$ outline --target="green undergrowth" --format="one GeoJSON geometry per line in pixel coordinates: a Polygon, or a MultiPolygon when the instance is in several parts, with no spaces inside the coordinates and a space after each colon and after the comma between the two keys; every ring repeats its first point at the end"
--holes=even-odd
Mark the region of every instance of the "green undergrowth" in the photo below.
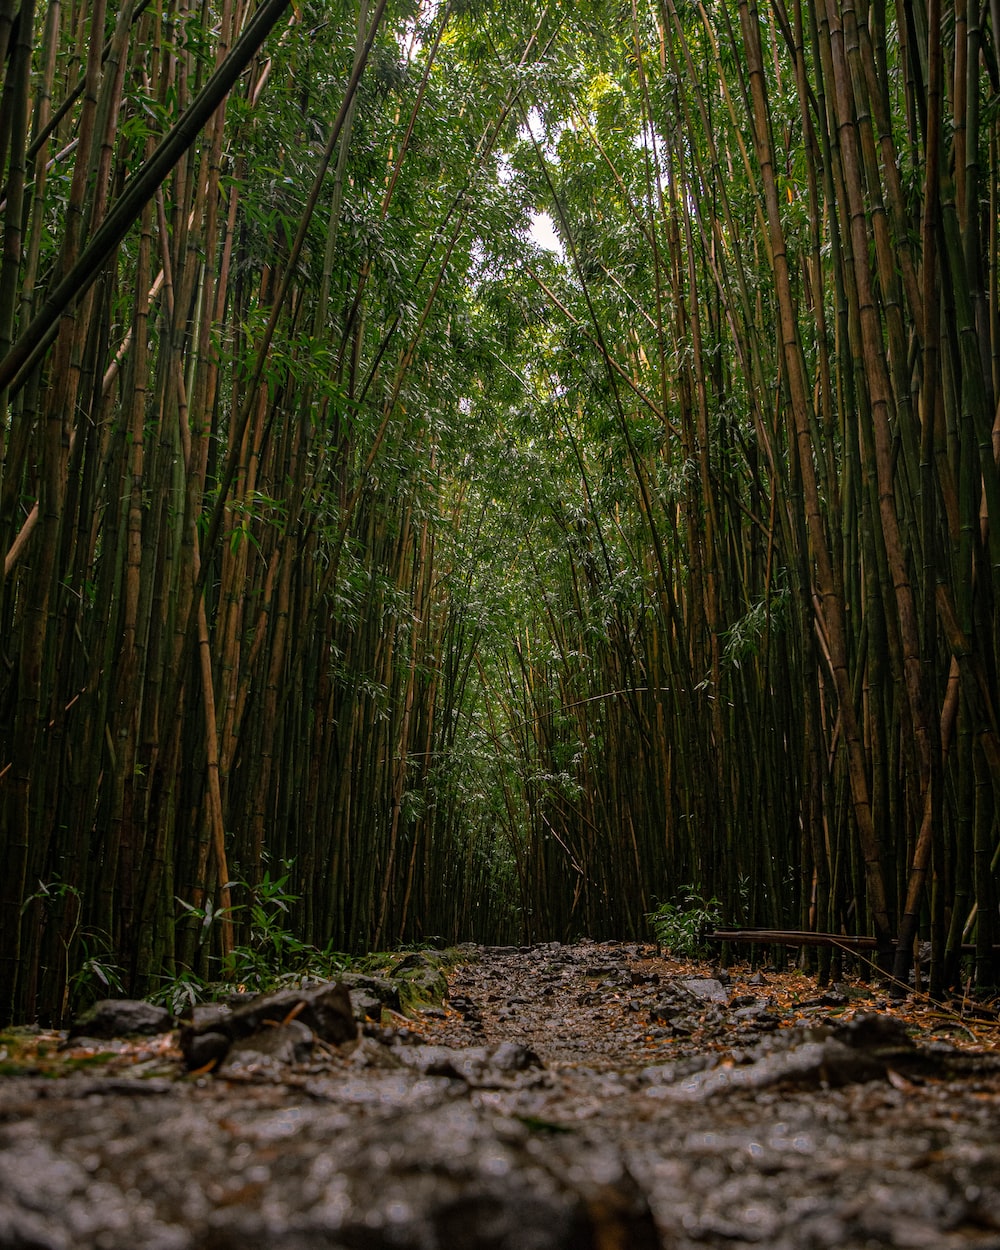
{"type": "Polygon", "coordinates": [[[662,902],[645,917],[661,950],[667,950],[673,955],[686,958],[698,958],[706,956],[710,951],[705,936],[719,925],[722,915],[721,902],[715,897],[705,898],[697,885],[682,885],[672,900],[662,902]]]}
{"type": "Polygon", "coordinates": [[[447,973],[450,968],[471,958],[469,951],[457,947],[435,948],[410,946],[399,950],[375,952],[354,956],[341,952],[320,952],[311,948],[297,952],[298,957],[285,967],[269,962],[232,959],[223,967],[224,975],[218,979],[203,979],[186,972],[166,981],[150,999],[166,1006],[178,1017],[185,1017],[195,1005],[208,1002],[239,999],[282,990],[301,988],[346,977],[370,978],[391,983],[397,995],[402,1013],[410,1016],[423,1008],[441,1005],[447,994],[447,973]]]}
{"type": "MultiPolygon", "coordinates": [[[[447,994],[447,975],[450,968],[473,957],[469,950],[460,948],[408,948],[355,956],[340,953],[328,954],[317,960],[304,960],[293,969],[262,971],[249,985],[227,977],[214,981],[185,974],[165,982],[152,999],[168,1007],[178,1019],[187,1016],[194,1004],[249,999],[260,993],[307,987],[329,980],[347,979],[389,988],[403,1015],[414,1016],[425,1008],[441,1006],[447,994]]],[[[16,1026],[0,1031],[0,1077],[31,1076],[55,1077],[102,1067],[121,1058],[115,1049],[78,1053],[67,1053],[64,1033],[30,1026],[16,1026]]]]}
{"type": "Polygon", "coordinates": [[[291,861],[281,861],[282,873],[266,873],[255,887],[239,881],[230,882],[236,895],[249,900],[226,909],[213,908],[210,902],[199,908],[178,898],[182,922],[197,926],[200,943],[206,944],[227,914],[240,922],[243,939],[224,959],[207,961],[218,975],[205,978],[185,969],[165,978],[150,999],[167,1007],[176,1017],[185,1017],[196,1004],[296,988],[334,980],[348,974],[386,978],[394,982],[402,1010],[408,1014],[427,1006],[439,1006],[447,992],[446,970],[457,962],[470,959],[470,950],[446,945],[442,939],[357,956],[328,948],[322,950],[297,938],[291,918],[301,898],[289,890],[291,861]]]}
{"type": "Polygon", "coordinates": [[[27,1076],[60,1077],[101,1067],[117,1058],[115,1052],[107,1051],[69,1055],[62,1050],[62,1038],[60,1034],[29,1027],[13,1027],[0,1032],[0,1077],[27,1076]]]}

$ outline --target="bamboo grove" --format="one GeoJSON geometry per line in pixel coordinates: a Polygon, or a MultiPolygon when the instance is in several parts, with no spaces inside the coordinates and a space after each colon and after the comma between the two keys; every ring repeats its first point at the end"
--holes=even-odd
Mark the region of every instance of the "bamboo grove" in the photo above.
{"type": "Polygon", "coordinates": [[[905,981],[915,942],[930,941],[934,993],[968,975],[983,993],[996,984],[1000,833],[1000,281],[1000,5],[997,0],[631,1],[493,5],[487,0],[124,0],[0,0],[0,550],[0,1016],[59,1020],[80,997],[112,988],[146,994],[182,975],[214,976],[251,937],[253,904],[281,879],[297,950],[344,951],[429,939],[502,941],[639,934],[656,903],[696,891],[732,922],[875,935],[881,963],[905,981]]]}

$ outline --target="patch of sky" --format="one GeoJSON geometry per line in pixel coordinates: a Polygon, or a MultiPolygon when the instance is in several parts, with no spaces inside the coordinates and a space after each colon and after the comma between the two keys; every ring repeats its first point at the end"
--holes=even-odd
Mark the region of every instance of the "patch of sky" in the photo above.
{"type": "Polygon", "coordinates": [[[536,211],[531,214],[529,236],[540,249],[551,251],[562,257],[563,253],[563,245],[556,232],[554,222],[550,214],[543,211],[536,211]]]}
{"type": "MultiPolygon", "coordinates": [[[[537,210],[530,213],[528,233],[530,239],[540,249],[552,252],[562,259],[564,255],[562,243],[557,234],[552,216],[546,211],[537,210]]],[[[510,160],[506,155],[500,154],[497,160],[497,180],[503,185],[510,185],[515,176],[510,160]]]]}

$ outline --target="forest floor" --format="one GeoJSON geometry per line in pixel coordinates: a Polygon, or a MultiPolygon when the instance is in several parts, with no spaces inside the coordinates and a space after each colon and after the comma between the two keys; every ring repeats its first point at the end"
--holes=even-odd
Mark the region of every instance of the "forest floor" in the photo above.
{"type": "MultiPolygon", "coordinates": [[[[635,944],[585,943],[518,948],[462,948],[447,966],[448,997],[408,1019],[388,1011],[345,1044],[322,1041],[299,1007],[190,1072],[197,1046],[173,1030],[138,1041],[11,1031],[0,1042],[0,1247],[191,1250],[635,1250],[766,1247],[772,1250],[865,1250],[871,1247],[1000,1250],[1000,1031],[996,1020],[909,1000],[897,1005],[871,986],[849,981],[823,992],[806,974],[681,962],[635,944]]],[[[220,1035],[209,1021],[195,1040],[206,1055],[220,1035]]],[[[440,976],[432,955],[408,963],[440,976]]]]}

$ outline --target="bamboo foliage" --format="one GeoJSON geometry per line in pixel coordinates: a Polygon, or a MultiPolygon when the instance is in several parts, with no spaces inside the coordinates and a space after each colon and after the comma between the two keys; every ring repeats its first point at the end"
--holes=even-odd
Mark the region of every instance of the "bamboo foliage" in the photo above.
{"type": "MultiPolygon", "coordinates": [[[[577,799],[561,828],[535,834],[569,873],[607,881],[600,906],[589,907],[578,883],[570,916],[552,913],[552,922],[611,932],[628,922],[607,885],[628,859],[616,845],[620,832],[654,825],[651,806],[664,789],[691,827],[670,820],[625,878],[624,895],[636,899],[685,879],[725,896],[731,912],[850,928],[870,923],[902,983],[918,931],[932,937],[934,990],[954,979],[962,935],[974,924],[983,952],[992,943],[996,900],[981,847],[975,904],[969,909],[972,822],[997,847],[996,772],[982,785],[995,753],[995,604],[996,362],[995,216],[982,177],[997,86],[987,8],[859,5],[690,7],[631,8],[630,59],[590,65],[590,95],[561,113],[562,137],[537,158],[576,284],[535,276],[557,312],[551,334],[585,337],[604,359],[609,386],[597,385],[588,364],[560,366],[558,388],[580,387],[582,470],[601,478],[601,410],[615,412],[646,538],[625,538],[628,553],[650,551],[643,615],[634,600],[627,611],[632,671],[600,657],[589,628],[568,640],[565,623],[580,616],[579,576],[571,564],[536,627],[558,648],[557,671],[521,675],[533,692],[588,657],[595,671],[563,695],[563,707],[641,684],[674,694],[676,706],[601,734],[583,723],[567,739],[578,744],[577,799]],[[623,740],[631,774],[625,810],[589,808],[612,781],[623,740]],[[644,410],[660,413],[664,432],[638,455],[635,433],[644,410]],[[954,749],[963,724],[985,752],[976,788],[971,754],[954,749]],[[614,237],[627,222],[645,269],[614,237]],[[674,464],[681,490],[668,494],[661,484],[674,464]],[[604,852],[581,853],[591,825],[604,852]],[[622,408],[621,377],[629,377],[629,408],[622,408]],[[636,136],[615,158],[616,135],[636,136]],[[804,692],[795,706],[780,697],[786,689],[804,692]],[[645,788],[637,770],[658,761],[645,788]],[[700,72],[707,52],[717,75],[700,72]],[[761,812],[784,814],[784,829],[761,812]]],[[[553,867],[539,863],[534,908],[545,909],[553,867]]],[[[523,742],[526,758],[545,762],[553,745],[543,736],[523,742]]],[[[599,525],[592,480],[584,483],[588,525],[599,525]]],[[[984,986],[994,982],[985,957],[976,970],[984,986]]]]}
{"type": "Polygon", "coordinates": [[[963,941],[975,941],[977,984],[995,984],[1000,756],[996,611],[1000,562],[997,11],[982,0],[874,2],[492,6],[333,2],[0,5],[0,532],[5,564],[0,585],[0,971],[5,1015],[57,1019],[100,982],[143,993],[175,975],[215,976],[255,940],[249,904],[280,875],[300,902],[288,918],[302,943],[333,949],[433,938],[641,934],[645,912],[687,888],[718,900],[732,922],[871,932],[902,983],[916,939],[930,938],[935,993],[959,976],[963,941]],[[548,212],[562,250],[546,252],[526,236],[535,212],[548,212]]]}
{"type": "MultiPolygon", "coordinates": [[[[195,9],[49,7],[46,25],[25,6],[6,88],[5,309],[3,487],[5,667],[3,750],[5,1012],[58,1017],[71,1002],[73,968],[140,990],[184,965],[199,970],[245,935],[235,877],[252,888],[280,857],[294,863],[310,939],[342,946],[435,923],[437,862],[472,872],[453,852],[454,831],[437,834],[415,800],[443,729],[433,709],[449,608],[435,587],[431,504],[439,488],[438,435],[420,436],[425,348],[464,219],[459,193],[477,166],[444,168],[457,193],[398,256],[423,314],[411,322],[398,315],[376,239],[394,192],[416,193],[401,156],[420,137],[424,96],[450,88],[430,78],[409,102],[396,32],[383,33],[385,3],[312,15],[342,28],[296,120],[294,83],[310,53],[301,13],[281,4],[220,6],[211,37],[195,9]],[[378,213],[348,237],[343,228],[353,135],[359,117],[370,134],[355,163],[379,151],[392,176],[378,213]],[[36,27],[44,52],[32,116],[29,66],[36,27]],[[263,109],[275,86],[286,110],[283,136],[263,109]],[[218,917],[210,944],[184,916],[218,917]],[[317,124],[324,130],[321,162],[303,159],[317,124]],[[324,276],[316,283],[315,228],[325,231],[324,276]],[[247,180],[254,156],[270,170],[263,185],[247,180]],[[364,72],[380,37],[377,70],[365,88],[364,72]],[[320,335],[348,344],[346,353],[322,347],[320,335]]],[[[477,108],[467,118],[481,162],[496,139],[496,118],[477,108]]],[[[427,11],[427,46],[439,46],[448,15],[427,11]]]]}

